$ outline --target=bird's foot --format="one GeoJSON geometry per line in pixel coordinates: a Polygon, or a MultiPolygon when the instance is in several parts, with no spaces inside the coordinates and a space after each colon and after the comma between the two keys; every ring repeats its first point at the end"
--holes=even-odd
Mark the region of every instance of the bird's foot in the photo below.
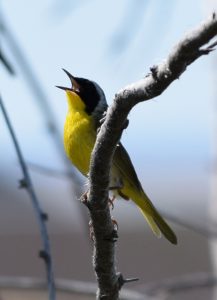
{"type": "Polygon", "coordinates": [[[113,211],[114,208],[114,202],[116,198],[115,194],[114,196],[113,194],[112,198],[108,198],[108,202],[109,208],[110,206],[113,211]]]}

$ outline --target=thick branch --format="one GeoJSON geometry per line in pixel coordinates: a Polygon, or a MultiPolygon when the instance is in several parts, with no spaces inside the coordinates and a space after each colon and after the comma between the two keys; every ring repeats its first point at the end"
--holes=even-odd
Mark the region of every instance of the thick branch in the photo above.
{"type": "Polygon", "coordinates": [[[126,125],[127,116],[130,111],[137,103],[154,98],[162,93],[174,80],[179,78],[189,65],[201,56],[207,54],[212,51],[215,44],[202,49],[201,47],[207,44],[211,39],[217,35],[217,21],[216,16],[214,13],[207,21],[191,32],[174,47],[167,59],[157,66],[151,67],[151,72],[145,78],[122,89],[115,97],[113,104],[109,108],[104,122],[98,135],[92,155],[90,167],[90,194],[88,206],[89,206],[95,238],[94,265],[96,272],[99,286],[98,299],[118,299],[118,291],[125,281],[120,281],[120,274],[116,274],[115,264],[114,245],[115,234],[107,202],[108,198],[109,174],[114,151],[117,144],[126,125]]]}

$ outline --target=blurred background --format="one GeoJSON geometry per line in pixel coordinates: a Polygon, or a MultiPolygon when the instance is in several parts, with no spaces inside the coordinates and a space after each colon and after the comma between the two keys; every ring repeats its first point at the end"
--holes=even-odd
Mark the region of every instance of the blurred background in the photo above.
{"type": "MultiPolygon", "coordinates": [[[[106,1],[92,0],[67,0],[21,1],[2,0],[0,6],[0,37],[1,41],[0,92],[13,125],[30,172],[41,205],[49,216],[48,228],[50,236],[56,278],[89,282],[96,282],[92,267],[92,245],[90,241],[87,210],[78,200],[84,188],[85,180],[72,167],[63,154],[62,135],[64,120],[67,109],[64,92],[56,89],[55,85],[68,86],[69,82],[61,68],[65,68],[74,75],[94,80],[104,89],[109,105],[120,88],[145,76],[152,65],[160,63],[167,55],[173,46],[189,30],[196,26],[217,8],[217,0],[160,0],[156,1],[144,0],[106,1]]],[[[216,132],[217,128],[216,107],[216,81],[217,53],[213,52],[209,56],[200,58],[158,98],[141,104],[134,108],[129,117],[130,124],[123,134],[122,140],[129,153],[146,192],[177,233],[179,243],[176,248],[163,239],[158,240],[153,236],[139,211],[132,203],[121,200],[116,201],[112,214],[119,224],[119,239],[117,245],[117,268],[127,277],[140,277],[139,282],[130,284],[126,287],[141,293],[146,292],[149,283],[157,284],[168,278],[179,279],[189,275],[215,276],[216,239],[217,235],[216,220],[217,215],[216,194],[216,132]]],[[[4,279],[25,277],[45,279],[44,263],[38,257],[41,242],[38,226],[30,200],[25,190],[18,187],[22,174],[4,119],[0,113],[0,299],[47,299],[46,292],[35,290],[10,289],[13,284],[4,279]]],[[[212,285],[205,288],[200,287],[169,290],[164,286],[163,293],[153,292],[163,299],[217,299],[212,285]]],[[[58,299],[95,299],[80,295],[59,292],[58,299]]]]}

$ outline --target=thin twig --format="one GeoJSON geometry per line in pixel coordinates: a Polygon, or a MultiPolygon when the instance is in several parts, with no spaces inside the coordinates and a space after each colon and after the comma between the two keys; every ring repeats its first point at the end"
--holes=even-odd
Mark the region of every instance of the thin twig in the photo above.
{"type": "Polygon", "coordinates": [[[1,48],[0,50],[0,61],[4,66],[9,73],[11,75],[15,75],[15,73],[14,69],[8,59],[5,54],[2,50],[1,48]]]}
{"type": "Polygon", "coordinates": [[[113,103],[108,109],[106,118],[99,131],[95,145],[92,153],[90,167],[90,192],[88,204],[91,218],[94,235],[94,257],[93,262],[97,277],[98,285],[97,299],[119,299],[119,291],[124,283],[124,281],[120,281],[120,274],[116,272],[115,257],[115,244],[114,242],[117,238],[111,218],[108,203],[108,193],[110,169],[115,148],[121,136],[122,132],[127,126],[127,117],[131,109],[140,102],[149,100],[161,94],[174,80],[179,78],[189,65],[201,56],[208,54],[214,49],[208,46],[202,49],[201,47],[207,44],[211,39],[217,35],[217,21],[215,13],[197,29],[192,31],[176,45],[164,62],[157,66],[153,66],[150,73],[143,79],[126,87],[117,93],[113,103]]]}
{"type": "Polygon", "coordinates": [[[139,286],[138,285],[139,290],[143,290],[146,294],[151,295],[156,295],[163,293],[172,294],[184,292],[194,289],[203,288],[208,288],[213,287],[217,285],[217,277],[211,273],[199,272],[200,273],[188,274],[177,277],[164,279],[159,281],[160,282],[154,282],[139,286]]]}
{"type": "MultiPolygon", "coordinates": [[[[0,48],[0,62],[2,62],[2,63],[6,69],[9,73],[11,75],[15,75],[15,73],[14,69],[11,64],[8,58],[4,52],[2,48],[0,48]]],[[[1,33],[3,32],[1,32],[3,28],[1,18],[1,13],[0,16],[0,36],[1,38],[1,33]]]]}
{"type": "Polygon", "coordinates": [[[33,162],[27,161],[27,164],[29,168],[33,171],[46,176],[52,177],[65,179],[67,178],[71,180],[71,173],[63,170],[64,171],[52,168],[42,165],[38,164],[33,162]]]}
{"type": "Polygon", "coordinates": [[[34,188],[23,156],[14,131],[8,115],[3,103],[1,96],[0,97],[0,106],[6,123],[11,136],[19,162],[23,173],[23,179],[20,180],[20,187],[24,188],[28,191],[34,210],[38,223],[40,231],[43,246],[43,250],[40,251],[39,255],[44,261],[46,269],[47,275],[47,281],[49,293],[49,300],[56,300],[55,285],[53,273],[53,267],[51,253],[49,238],[46,223],[48,217],[46,213],[42,210],[38,199],[34,190],[34,188]]]}
{"type": "Polygon", "coordinates": [[[119,55],[127,49],[129,49],[128,45],[137,37],[138,28],[142,27],[141,26],[141,23],[144,22],[144,17],[146,10],[147,6],[151,3],[148,1],[142,1],[141,0],[136,2],[134,1],[130,1],[132,2],[127,4],[127,10],[122,21],[120,28],[118,28],[115,32],[114,36],[112,37],[110,50],[111,50],[116,53],[114,54],[119,54],[119,55]]]}
{"type": "Polygon", "coordinates": [[[211,239],[217,239],[217,231],[215,230],[211,230],[211,228],[202,227],[202,226],[195,224],[189,222],[180,218],[169,213],[162,212],[160,211],[164,217],[170,221],[191,231],[201,235],[206,238],[211,239]]]}

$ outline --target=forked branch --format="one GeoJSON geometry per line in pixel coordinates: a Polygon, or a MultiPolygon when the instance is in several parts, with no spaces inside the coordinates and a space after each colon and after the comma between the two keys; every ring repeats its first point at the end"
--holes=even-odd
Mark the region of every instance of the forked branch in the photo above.
{"type": "Polygon", "coordinates": [[[94,149],[92,153],[90,168],[90,193],[88,203],[94,234],[94,253],[93,262],[96,273],[98,284],[98,288],[97,299],[112,300],[119,299],[119,291],[125,282],[124,278],[121,274],[116,272],[115,259],[115,242],[118,237],[113,225],[108,205],[108,197],[109,177],[111,164],[115,148],[121,136],[123,130],[127,125],[127,117],[131,109],[140,102],[149,100],[160,95],[174,80],[178,79],[188,66],[200,57],[209,54],[214,48],[216,42],[210,45],[206,44],[217,35],[217,20],[215,12],[212,16],[197,28],[185,36],[172,50],[166,59],[160,64],[150,68],[150,73],[144,78],[124,88],[115,95],[114,102],[108,109],[106,117],[98,134],[94,149]]]}

